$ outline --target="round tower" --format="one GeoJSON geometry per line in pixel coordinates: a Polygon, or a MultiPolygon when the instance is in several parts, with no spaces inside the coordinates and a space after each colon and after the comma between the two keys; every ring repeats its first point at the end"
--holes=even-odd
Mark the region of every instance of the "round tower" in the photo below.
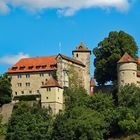
{"type": "Polygon", "coordinates": [[[134,58],[133,58],[127,53],[126,52],[123,56],[117,63],[118,79],[118,84],[120,86],[118,87],[123,86],[127,84],[132,84],[132,83],[137,85],[137,63],[134,58]]]}
{"type": "Polygon", "coordinates": [[[81,42],[79,46],[73,51],[72,52],[74,59],[81,61],[85,66],[85,88],[88,92],[89,94],[90,92],[90,59],[91,51],[81,42]]]}

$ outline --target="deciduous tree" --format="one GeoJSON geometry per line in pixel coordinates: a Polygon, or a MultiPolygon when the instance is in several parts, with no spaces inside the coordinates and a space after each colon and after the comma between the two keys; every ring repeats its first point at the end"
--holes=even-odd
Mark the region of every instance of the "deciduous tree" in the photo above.
{"type": "Polygon", "coordinates": [[[117,80],[117,62],[123,55],[126,52],[130,55],[135,58],[137,57],[137,54],[138,50],[137,45],[133,37],[130,35],[122,31],[118,32],[110,32],[108,36],[104,40],[100,42],[96,48],[94,48],[93,52],[95,56],[94,64],[95,68],[95,73],[94,73],[96,81],[97,81],[99,85],[103,85],[108,82],[117,80]]]}

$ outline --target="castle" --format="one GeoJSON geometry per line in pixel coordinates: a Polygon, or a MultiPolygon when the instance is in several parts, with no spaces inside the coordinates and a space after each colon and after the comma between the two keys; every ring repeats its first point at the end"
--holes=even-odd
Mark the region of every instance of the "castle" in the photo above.
{"type": "Polygon", "coordinates": [[[139,87],[140,87],[140,71],[138,71],[138,64],[140,64],[140,59],[136,60],[127,53],[125,53],[122,57],[117,63],[118,79],[118,83],[119,87],[123,86],[127,84],[134,84],[139,87]]]}
{"type": "Polygon", "coordinates": [[[46,108],[47,107],[51,107],[54,114],[58,113],[60,109],[61,111],[63,108],[63,89],[67,87],[69,87],[69,68],[72,66],[77,73],[78,79],[81,83],[80,83],[86,90],[89,95],[93,90],[93,78],[90,82],[90,59],[91,51],[82,43],[80,43],[80,44],[76,49],[72,51],[73,57],[73,58],[65,56],[66,55],[60,54],[53,56],[40,57],[32,58],[25,58],[20,60],[7,71],[8,75],[11,77],[12,91],[13,98],[17,96],[28,95],[41,95],[41,106],[46,108]],[[53,74],[57,76],[57,81],[53,78],[53,74]]]}
{"type": "MultiPolygon", "coordinates": [[[[72,51],[73,57],[73,58],[60,54],[53,56],[40,57],[30,58],[25,58],[20,60],[7,71],[8,75],[11,77],[12,91],[13,98],[18,96],[29,95],[40,95],[41,105],[44,109],[45,108],[51,107],[53,113],[55,114],[59,112],[59,111],[63,109],[63,94],[64,88],[70,87],[69,86],[69,75],[70,71],[69,70],[72,66],[77,73],[77,79],[80,83],[81,86],[83,86],[89,95],[93,93],[95,84],[94,80],[90,75],[90,59],[91,51],[82,43],[80,43],[80,44],[76,49],[72,51]],[[54,74],[57,78],[57,81],[54,77],[54,74]]],[[[122,57],[117,63],[118,84],[119,86],[120,87],[125,85],[134,83],[136,85],[140,87],[140,72],[137,68],[139,63],[140,63],[140,59],[136,60],[127,53],[125,53],[122,57]]]]}

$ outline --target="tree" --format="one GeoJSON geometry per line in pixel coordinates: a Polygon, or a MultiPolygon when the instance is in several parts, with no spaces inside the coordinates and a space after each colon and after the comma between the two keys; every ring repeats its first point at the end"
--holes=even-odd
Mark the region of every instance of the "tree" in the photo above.
{"type": "Polygon", "coordinates": [[[6,138],[6,140],[45,140],[50,139],[51,131],[50,133],[51,127],[51,116],[48,110],[42,108],[42,109],[38,106],[36,106],[32,107],[25,102],[21,102],[20,104],[16,106],[11,118],[9,122],[8,127],[6,138]]]}
{"type": "Polygon", "coordinates": [[[136,85],[131,84],[130,86],[129,84],[122,87],[120,89],[118,95],[118,111],[120,115],[119,116],[118,120],[118,124],[120,128],[120,132],[122,132],[126,135],[139,134],[140,130],[140,126],[139,128],[140,122],[140,92],[140,88],[135,86],[136,85]]]}
{"type": "Polygon", "coordinates": [[[104,40],[100,42],[96,48],[94,48],[93,52],[95,56],[94,64],[95,68],[95,73],[94,73],[96,81],[97,81],[99,85],[103,85],[108,82],[117,80],[117,62],[123,55],[126,52],[132,56],[132,57],[136,58],[138,50],[137,45],[133,37],[130,35],[122,31],[118,32],[110,32],[108,36],[104,40]]]}
{"type": "Polygon", "coordinates": [[[7,74],[3,74],[5,75],[0,76],[0,105],[2,105],[6,103],[9,103],[10,102],[12,98],[12,94],[11,85],[10,79],[7,74]]]}

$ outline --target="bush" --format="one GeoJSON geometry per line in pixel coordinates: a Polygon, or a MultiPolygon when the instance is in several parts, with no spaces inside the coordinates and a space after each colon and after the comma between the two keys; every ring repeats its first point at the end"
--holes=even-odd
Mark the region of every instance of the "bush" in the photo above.
{"type": "Polygon", "coordinates": [[[15,96],[13,100],[26,101],[34,101],[38,98],[40,98],[40,95],[24,95],[20,96],[15,96]]]}

